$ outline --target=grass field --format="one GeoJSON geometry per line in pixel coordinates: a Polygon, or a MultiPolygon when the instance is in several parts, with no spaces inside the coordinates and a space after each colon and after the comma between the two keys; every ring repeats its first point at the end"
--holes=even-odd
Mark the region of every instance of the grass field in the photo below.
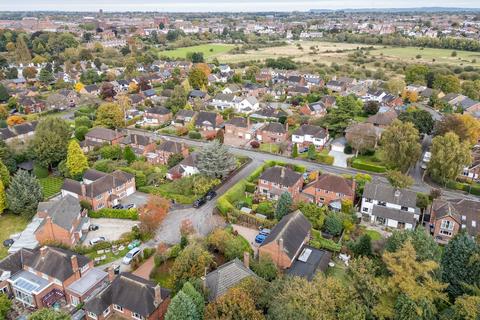
{"type": "Polygon", "coordinates": [[[202,52],[205,59],[213,58],[214,57],[226,53],[235,46],[228,44],[217,44],[211,43],[213,44],[206,44],[188,47],[179,48],[174,50],[162,51],[158,51],[158,56],[165,56],[171,58],[177,58],[186,59],[187,53],[192,52],[202,52]]]}
{"type": "Polygon", "coordinates": [[[62,184],[63,184],[63,178],[49,176],[51,177],[43,178],[39,179],[40,185],[41,185],[43,194],[45,199],[47,199],[60,192],[62,184]]]}
{"type": "Polygon", "coordinates": [[[24,217],[11,214],[4,214],[0,216],[0,259],[3,259],[8,254],[7,249],[1,243],[10,237],[10,235],[17,233],[24,230],[28,223],[28,220],[24,217]]]}

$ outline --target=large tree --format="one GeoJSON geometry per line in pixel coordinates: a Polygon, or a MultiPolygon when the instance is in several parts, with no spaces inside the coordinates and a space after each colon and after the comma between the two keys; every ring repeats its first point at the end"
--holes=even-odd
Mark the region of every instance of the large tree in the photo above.
{"type": "Polygon", "coordinates": [[[43,200],[43,196],[40,184],[36,178],[25,170],[19,170],[13,178],[7,191],[7,197],[8,207],[14,214],[21,214],[29,218],[35,214],[37,209],[38,203],[43,200]]]}
{"type": "Polygon", "coordinates": [[[140,209],[139,214],[139,219],[141,223],[140,228],[147,232],[153,233],[160,225],[166,217],[168,213],[170,206],[170,202],[167,200],[159,196],[150,195],[146,204],[140,209]]]}
{"type": "Polygon", "coordinates": [[[170,271],[173,278],[173,281],[176,288],[181,288],[185,282],[193,280],[204,275],[205,269],[210,267],[213,262],[213,255],[200,244],[196,243],[192,243],[187,246],[179,255],[176,259],[170,271]]]}
{"type": "MultiPolygon", "coordinates": [[[[3,161],[0,160],[0,179],[2,182],[5,188],[6,188],[9,186],[10,180],[10,173],[8,169],[3,162],[3,161]]],[[[0,155],[0,159],[2,156],[3,155],[0,155]]]]}
{"type": "Polygon", "coordinates": [[[40,82],[45,83],[43,84],[48,84],[56,80],[51,70],[49,70],[46,68],[42,68],[40,71],[38,78],[40,82]]]}
{"type": "Polygon", "coordinates": [[[411,177],[400,172],[400,171],[395,170],[391,170],[387,172],[387,178],[390,183],[393,187],[397,189],[401,189],[408,188],[413,185],[414,181],[415,180],[411,177]]]}
{"type": "Polygon", "coordinates": [[[261,311],[257,310],[255,306],[255,301],[246,292],[239,288],[231,288],[223,295],[215,301],[209,304],[206,309],[205,316],[206,319],[239,319],[263,320],[265,318],[261,311]]]}
{"type": "Polygon", "coordinates": [[[405,242],[410,241],[414,248],[416,253],[416,259],[419,261],[424,261],[431,260],[436,262],[440,261],[441,256],[441,252],[440,248],[435,241],[432,236],[429,235],[423,227],[420,227],[415,230],[410,230],[394,231],[390,237],[388,237],[385,246],[385,250],[388,252],[396,252],[401,249],[405,242]]]}
{"type": "Polygon", "coordinates": [[[275,219],[280,220],[291,211],[293,203],[293,200],[289,192],[286,192],[282,193],[278,201],[277,205],[275,209],[275,219]]]}
{"type": "Polygon", "coordinates": [[[67,155],[66,165],[69,173],[71,177],[75,178],[79,178],[88,168],[88,162],[87,158],[84,154],[77,141],[75,140],[71,140],[68,146],[67,155]]]}
{"type": "Polygon", "coordinates": [[[401,113],[398,118],[402,121],[407,121],[413,123],[420,133],[429,134],[433,131],[434,125],[435,123],[433,119],[431,114],[427,111],[423,110],[414,110],[401,113]]]}
{"type": "Polygon", "coordinates": [[[381,147],[385,161],[389,167],[398,169],[403,172],[406,172],[412,165],[416,163],[421,153],[421,146],[419,142],[419,133],[412,123],[409,122],[403,123],[399,120],[395,120],[385,131],[382,136],[381,143],[381,147]]]}
{"type": "Polygon", "coordinates": [[[195,305],[197,310],[197,312],[200,316],[201,319],[203,319],[205,304],[205,300],[202,294],[196,290],[194,286],[189,282],[186,282],[183,286],[181,291],[191,298],[195,305]]]}
{"type": "Polygon", "coordinates": [[[192,299],[186,294],[181,290],[171,301],[169,305],[168,309],[165,315],[165,320],[200,320],[202,319],[200,315],[197,310],[196,306],[192,299]]]}
{"type": "Polygon", "coordinates": [[[432,178],[441,183],[445,183],[449,180],[454,179],[460,174],[465,166],[471,163],[472,160],[468,143],[461,143],[458,136],[454,132],[449,132],[442,136],[436,136],[432,141],[431,154],[431,159],[427,167],[427,171],[432,178]]]}
{"type": "Polygon", "coordinates": [[[104,127],[112,129],[119,128],[123,127],[125,122],[124,117],[124,113],[118,103],[104,103],[98,108],[96,112],[96,116],[95,125],[104,127]]]}
{"type": "Polygon", "coordinates": [[[200,172],[208,177],[215,178],[223,178],[229,174],[236,166],[236,162],[235,158],[228,150],[228,148],[223,145],[217,140],[213,140],[213,141],[203,147],[199,152],[197,158],[197,166],[200,172]]]}
{"type": "Polygon", "coordinates": [[[480,246],[469,235],[464,232],[462,232],[449,241],[449,242],[445,247],[441,261],[441,279],[448,284],[447,291],[452,298],[460,296],[468,292],[467,285],[480,286],[480,246]]]}
{"type": "Polygon", "coordinates": [[[195,89],[201,89],[205,90],[208,84],[208,80],[207,76],[202,69],[198,68],[199,67],[194,67],[190,72],[188,78],[190,86],[195,89]]]}
{"type": "Polygon", "coordinates": [[[435,135],[444,135],[448,132],[453,132],[459,137],[461,142],[468,142],[474,146],[480,138],[480,121],[474,118],[468,114],[458,115],[460,114],[453,114],[451,115],[445,115],[441,120],[436,123],[434,131],[435,135]]]}
{"type": "Polygon", "coordinates": [[[0,214],[4,213],[3,212],[7,207],[7,201],[5,189],[3,182],[0,179],[0,214]]]}
{"type": "Polygon", "coordinates": [[[7,319],[7,315],[9,311],[11,308],[12,303],[11,301],[6,294],[0,293],[0,319],[7,319]]]}
{"type": "Polygon", "coordinates": [[[57,117],[48,117],[37,125],[32,147],[36,158],[37,163],[45,167],[55,165],[66,158],[68,144],[71,134],[68,123],[64,119],[57,117]]]}
{"type": "Polygon", "coordinates": [[[179,110],[184,108],[186,106],[187,102],[187,94],[185,91],[184,87],[180,85],[178,85],[174,87],[172,94],[168,99],[165,104],[166,107],[171,110],[173,114],[176,114],[179,110]]]}

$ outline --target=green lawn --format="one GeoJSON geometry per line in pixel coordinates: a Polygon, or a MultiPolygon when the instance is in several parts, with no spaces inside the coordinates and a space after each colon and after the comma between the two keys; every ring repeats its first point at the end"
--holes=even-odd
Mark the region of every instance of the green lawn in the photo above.
{"type": "Polygon", "coordinates": [[[212,58],[212,57],[226,53],[232,49],[234,45],[226,44],[215,44],[206,44],[187,47],[178,48],[174,50],[158,51],[158,56],[165,56],[171,58],[177,58],[186,59],[188,53],[198,52],[202,52],[205,59],[212,58]]]}
{"type": "Polygon", "coordinates": [[[335,263],[335,265],[332,269],[332,267],[328,267],[326,274],[329,277],[333,277],[337,278],[341,283],[347,284],[347,280],[346,267],[343,261],[339,259],[335,258],[331,260],[335,263]]]}
{"type": "Polygon", "coordinates": [[[110,252],[101,254],[96,254],[98,253],[96,251],[85,255],[88,257],[92,260],[97,257],[104,255],[106,256],[106,259],[102,260],[99,265],[104,265],[124,257],[129,250],[127,246],[125,246],[125,250],[119,251],[117,255],[113,254],[113,253],[110,249],[110,252]]]}
{"type": "Polygon", "coordinates": [[[60,177],[48,176],[50,177],[38,179],[39,180],[45,200],[60,192],[64,179],[60,177]]]}
{"type": "MultiPolygon", "coordinates": [[[[0,242],[3,243],[3,241],[9,238],[13,234],[18,233],[24,230],[27,225],[29,221],[24,217],[11,214],[4,214],[0,216],[0,242]]],[[[7,249],[0,243],[0,259],[2,259],[8,255],[7,249]]]]}
{"type": "Polygon", "coordinates": [[[278,153],[279,151],[279,147],[277,144],[273,143],[262,143],[260,146],[259,150],[261,151],[273,153],[278,153]]]}
{"type": "Polygon", "coordinates": [[[370,236],[370,237],[372,241],[376,241],[382,239],[382,237],[380,233],[374,230],[366,230],[364,233],[370,236]]]}

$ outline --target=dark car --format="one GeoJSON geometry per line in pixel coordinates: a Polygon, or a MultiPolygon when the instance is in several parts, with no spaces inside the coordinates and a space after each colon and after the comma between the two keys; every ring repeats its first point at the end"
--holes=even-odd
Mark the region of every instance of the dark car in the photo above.
{"type": "Polygon", "coordinates": [[[211,190],[207,192],[205,196],[208,201],[211,200],[216,197],[217,193],[213,190],[211,190]]]}
{"type": "Polygon", "coordinates": [[[199,208],[206,203],[206,199],[203,197],[201,198],[200,198],[194,201],[193,206],[195,208],[199,208]]]}
{"type": "Polygon", "coordinates": [[[11,247],[13,245],[14,241],[13,239],[7,239],[3,241],[3,246],[7,248],[11,247]]]}
{"type": "Polygon", "coordinates": [[[123,209],[124,208],[122,204],[118,204],[114,206],[113,205],[112,209],[123,209]]]}
{"type": "Polygon", "coordinates": [[[127,205],[123,205],[123,209],[126,209],[135,208],[135,204],[125,204],[127,205]]]}
{"type": "Polygon", "coordinates": [[[89,231],[95,231],[99,229],[99,226],[95,224],[91,224],[89,227],[89,231]]]}

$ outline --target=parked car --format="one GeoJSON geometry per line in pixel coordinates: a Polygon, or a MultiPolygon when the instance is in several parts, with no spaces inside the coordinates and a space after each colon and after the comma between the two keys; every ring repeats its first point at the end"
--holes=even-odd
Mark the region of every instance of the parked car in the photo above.
{"type": "Polygon", "coordinates": [[[129,204],[123,205],[123,209],[128,209],[137,207],[134,205],[136,204],[131,203],[133,204],[129,204]]]}
{"type": "Polygon", "coordinates": [[[265,228],[261,230],[259,234],[267,236],[272,232],[270,231],[272,230],[268,229],[265,228]]]}
{"type": "Polygon", "coordinates": [[[213,190],[209,190],[206,194],[205,196],[208,201],[211,200],[216,197],[217,193],[213,190]]]}
{"type": "Polygon", "coordinates": [[[112,209],[123,209],[124,208],[122,204],[118,204],[114,206],[113,205],[112,209]]]}
{"type": "Polygon", "coordinates": [[[11,247],[13,245],[14,241],[13,239],[7,239],[3,241],[3,246],[7,248],[11,247]]]}
{"type": "Polygon", "coordinates": [[[194,201],[193,206],[195,208],[199,208],[206,203],[206,199],[203,197],[201,198],[200,198],[194,201]]]}
{"type": "Polygon", "coordinates": [[[100,236],[95,238],[94,238],[89,241],[90,245],[94,245],[98,243],[106,241],[106,238],[104,236],[100,236]]]}
{"type": "Polygon", "coordinates": [[[141,242],[140,240],[136,239],[137,240],[133,240],[129,245],[128,243],[128,249],[132,249],[140,246],[141,242]]]}
{"type": "Polygon", "coordinates": [[[89,231],[95,231],[99,229],[99,226],[95,224],[90,224],[89,229],[89,231]]]}
{"type": "Polygon", "coordinates": [[[262,244],[265,240],[267,237],[267,235],[262,234],[258,234],[255,238],[255,242],[259,244],[262,244]]]}
{"type": "Polygon", "coordinates": [[[427,163],[430,162],[431,156],[431,152],[427,152],[429,151],[425,152],[423,159],[423,162],[427,163]]]}
{"type": "Polygon", "coordinates": [[[130,250],[125,256],[122,261],[122,263],[129,265],[133,259],[140,254],[141,251],[140,248],[137,247],[130,250]]]}

